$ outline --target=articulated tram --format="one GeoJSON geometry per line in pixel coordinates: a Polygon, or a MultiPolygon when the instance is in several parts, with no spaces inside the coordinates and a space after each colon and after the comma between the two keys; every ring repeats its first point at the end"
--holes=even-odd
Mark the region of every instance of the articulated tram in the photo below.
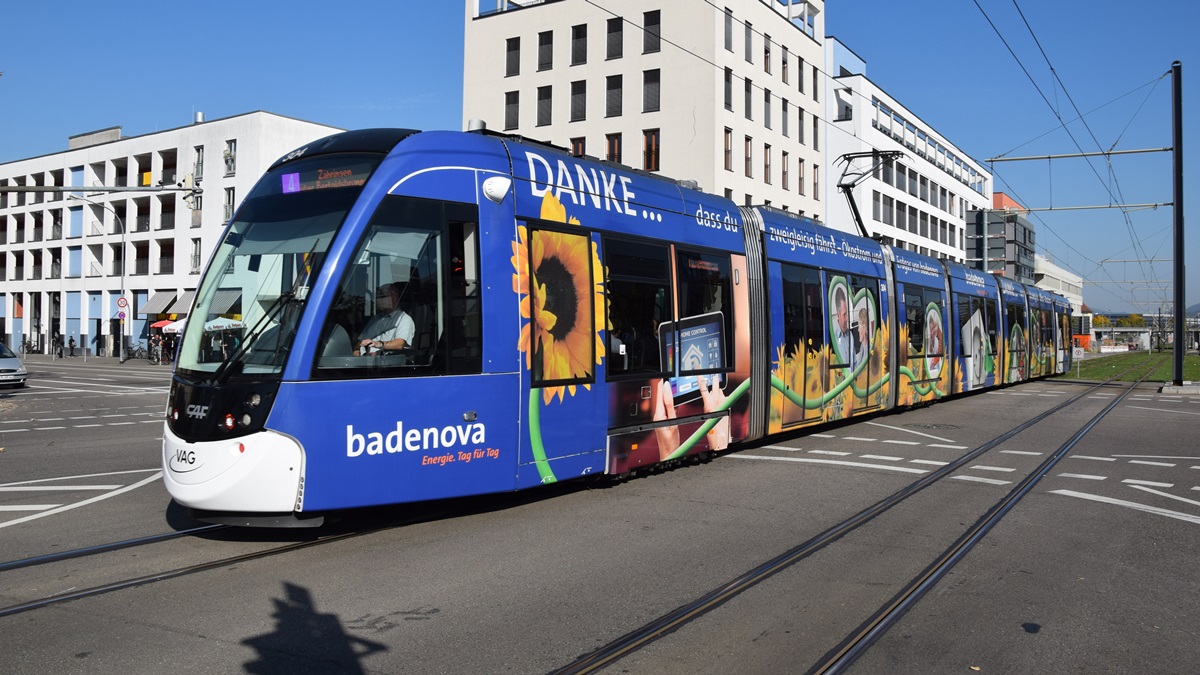
{"type": "Polygon", "coordinates": [[[628,472],[836,421],[1057,373],[1069,368],[1069,305],[1057,295],[821,226],[814,221],[770,208],[747,207],[618,165],[573,156],[559,149],[490,133],[365,130],[336,134],[298,149],[274,163],[236,211],[202,278],[180,345],[163,437],[164,480],[172,497],[207,520],[247,524],[314,525],[329,511],[525,489],[567,479],[628,472]]]}

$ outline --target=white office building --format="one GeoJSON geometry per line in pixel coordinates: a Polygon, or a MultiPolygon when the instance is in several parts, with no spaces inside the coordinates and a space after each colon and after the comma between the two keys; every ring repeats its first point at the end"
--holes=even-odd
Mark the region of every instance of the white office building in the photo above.
{"type": "Polygon", "coordinates": [[[463,99],[464,126],[471,119],[483,119],[490,129],[519,135],[680,180],[694,180],[700,189],[745,204],[766,204],[819,219],[825,214],[822,165],[824,71],[823,0],[724,0],[718,4],[697,0],[525,0],[466,0],[463,99]]]}
{"type": "Polygon", "coordinates": [[[827,135],[825,199],[828,203],[826,224],[848,231],[857,231],[848,202],[837,186],[840,181],[853,183],[859,174],[867,174],[852,190],[868,235],[912,251],[960,262],[964,261],[966,217],[969,211],[992,208],[992,178],[990,173],[866,77],[866,62],[831,36],[826,41],[826,60],[831,69],[825,96],[830,123],[827,135]],[[877,163],[869,154],[875,150],[903,152],[903,156],[870,169],[877,163]],[[838,160],[846,154],[868,154],[850,162],[851,171],[842,179],[846,163],[838,160]]]}
{"type": "MultiPolygon", "coordinates": [[[[187,313],[202,270],[234,209],[269,165],[284,154],[312,140],[341,130],[260,111],[207,122],[200,113],[192,125],[128,138],[116,127],[70,137],[66,151],[0,164],[0,338],[15,350],[27,343],[46,354],[56,334],[66,343],[71,337],[91,354],[116,354],[122,339],[145,340],[153,323],[181,318],[187,313]],[[154,189],[184,184],[188,179],[203,190],[190,206],[182,191],[154,189]],[[49,187],[53,186],[80,187],[76,192],[5,191],[1,188],[49,187]],[[97,186],[135,187],[139,191],[101,192],[87,188],[97,186]]],[[[237,313],[237,298],[230,298],[229,311],[237,313]]]]}
{"type": "Polygon", "coordinates": [[[1069,271],[1054,263],[1052,259],[1042,254],[1034,254],[1034,268],[1035,284],[1038,288],[1060,294],[1067,299],[1071,306],[1073,314],[1080,315],[1083,310],[1083,286],[1084,282],[1082,276],[1069,271]]]}

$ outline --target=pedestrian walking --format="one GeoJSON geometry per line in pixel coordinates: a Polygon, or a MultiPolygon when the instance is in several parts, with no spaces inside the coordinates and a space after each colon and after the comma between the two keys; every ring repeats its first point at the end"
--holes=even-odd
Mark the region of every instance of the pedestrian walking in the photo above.
{"type": "Polygon", "coordinates": [[[73,335],[70,337],[68,342],[69,354],[70,357],[75,357],[75,353],[74,353],[76,345],[76,341],[73,335]]]}
{"type": "Polygon", "coordinates": [[[64,350],[63,344],[63,340],[60,334],[55,334],[54,344],[55,354],[58,359],[63,358],[64,350]]]}

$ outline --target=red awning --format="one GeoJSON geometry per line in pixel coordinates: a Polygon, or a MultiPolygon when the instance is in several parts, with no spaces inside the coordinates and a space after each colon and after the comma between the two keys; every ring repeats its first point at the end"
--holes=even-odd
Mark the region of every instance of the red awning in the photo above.
{"type": "Polygon", "coordinates": [[[161,320],[151,324],[149,328],[156,329],[160,329],[174,322],[170,320],[161,320]]]}

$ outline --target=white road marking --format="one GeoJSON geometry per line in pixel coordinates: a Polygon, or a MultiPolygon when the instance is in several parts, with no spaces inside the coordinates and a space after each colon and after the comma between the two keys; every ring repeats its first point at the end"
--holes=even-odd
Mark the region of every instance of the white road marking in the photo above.
{"type": "Polygon", "coordinates": [[[1133,485],[1143,485],[1147,486],[1168,488],[1173,487],[1174,484],[1134,479],[1125,479],[1121,483],[1133,485]]]}
{"type": "Polygon", "coordinates": [[[982,465],[976,465],[969,468],[975,470],[987,471],[1000,472],[1013,472],[1016,470],[1013,468],[997,467],[982,465]]]}
{"type": "Polygon", "coordinates": [[[845,437],[844,440],[866,442],[874,442],[878,440],[874,438],[854,437],[845,437]]]}
{"type": "Polygon", "coordinates": [[[862,468],[868,468],[899,472],[922,474],[929,473],[925,470],[888,465],[881,465],[840,460],[832,460],[811,458],[758,456],[752,455],[732,454],[727,457],[734,458],[781,461],[826,464],[862,468]]]}
{"type": "Polygon", "coordinates": [[[1188,411],[1184,411],[1164,409],[1151,408],[1139,406],[1134,406],[1130,405],[1125,408],[1146,410],[1158,412],[1165,412],[1177,414],[1192,415],[1200,415],[1200,413],[1188,411]]]}
{"type": "Polygon", "coordinates": [[[948,443],[953,442],[953,439],[948,439],[917,431],[905,428],[888,425],[877,422],[867,422],[867,424],[912,434],[948,443]]]}
{"type": "Polygon", "coordinates": [[[123,485],[38,485],[34,486],[30,485],[14,486],[0,487],[0,492],[46,491],[65,491],[88,490],[111,490],[120,488],[123,485]]]}
{"type": "Polygon", "coordinates": [[[1011,481],[1007,481],[992,479],[978,477],[966,475],[959,475],[951,477],[954,479],[971,482],[976,482],[995,485],[1006,485],[1011,483],[1011,481]]]}
{"type": "Polygon", "coordinates": [[[1146,459],[1166,459],[1189,460],[1200,459],[1200,457],[1186,456],[1154,455],[1147,455],[1117,454],[1112,457],[1121,458],[1146,459]]]}
{"type": "Polygon", "coordinates": [[[827,434],[811,434],[812,437],[825,438],[836,438],[836,436],[827,434]]]}
{"type": "Polygon", "coordinates": [[[932,447],[939,448],[961,450],[968,449],[967,446],[954,445],[942,444],[928,444],[928,447],[932,447]]]}
{"type": "Polygon", "coordinates": [[[19,511],[23,512],[28,511],[43,511],[61,506],[58,504],[45,504],[43,505],[32,504],[28,505],[0,506],[0,512],[15,512],[19,511]]]}
{"type": "Polygon", "coordinates": [[[886,456],[879,455],[865,454],[860,456],[861,458],[866,459],[885,461],[900,461],[904,458],[900,457],[886,456]]]}
{"type": "Polygon", "coordinates": [[[160,479],[162,475],[162,471],[158,471],[153,475],[120,489],[78,502],[51,509],[43,512],[1,523],[0,528],[6,527],[30,521],[39,518],[57,514],[116,496],[143,486],[160,479]]]}
{"type": "Polygon", "coordinates": [[[1068,490],[1053,490],[1050,494],[1058,494],[1093,501],[1127,507],[1135,510],[1177,519],[1196,524],[1200,524],[1200,517],[1184,513],[1149,506],[1138,503],[1068,490]]]}
{"type": "Polygon", "coordinates": [[[809,450],[808,452],[812,454],[817,454],[837,456],[848,456],[852,453],[846,452],[837,451],[815,450],[809,450]]]}
{"type": "Polygon", "coordinates": [[[1004,450],[999,453],[1006,454],[1024,455],[1031,456],[1039,456],[1045,453],[1040,452],[1030,451],[1008,450],[1004,450]]]}
{"type": "Polygon", "coordinates": [[[26,485],[64,480],[70,480],[94,478],[118,475],[159,472],[159,468],[154,469],[130,470],[120,471],[68,476],[31,480],[4,484],[0,484],[0,487],[4,487],[22,485],[26,485]]]}
{"type": "Polygon", "coordinates": [[[914,441],[892,440],[882,440],[883,443],[904,445],[911,446],[920,445],[920,442],[914,441]]]}
{"type": "Polygon", "coordinates": [[[1106,476],[1070,473],[1061,473],[1057,475],[1061,477],[1082,479],[1089,480],[1106,480],[1106,476]]]}
{"type": "Polygon", "coordinates": [[[945,466],[949,464],[949,462],[930,460],[918,459],[914,459],[910,461],[909,459],[910,463],[914,463],[937,466],[945,466]]]}
{"type": "Polygon", "coordinates": [[[1163,492],[1139,485],[1132,485],[1133,488],[1179,501],[1200,507],[1200,501],[1191,500],[1173,495],[1169,493],[1163,492]]]}
{"type": "Polygon", "coordinates": [[[802,448],[776,445],[769,445],[767,446],[763,446],[763,449],[772,449],[791,452],[797,452],[802,451],[802,448]]]}
{"type": "Polygon", "coordinates": [[[1129,460],[1128,463],[1133,464],[1153,466],[1170,467],[1177,466],[1173,463],[1159,462],[1148,461],[1142,460],[1129,460]]]}
{"type": "Polygon", "coordinates": [[[1078,455],[1071,455],[1070,458],[1077,459],[1081,459],[1097,461],[1111,462],[1115,462],[1117,460],[1114,458],[1107,458],[1090,456],[1078,455]]]}

